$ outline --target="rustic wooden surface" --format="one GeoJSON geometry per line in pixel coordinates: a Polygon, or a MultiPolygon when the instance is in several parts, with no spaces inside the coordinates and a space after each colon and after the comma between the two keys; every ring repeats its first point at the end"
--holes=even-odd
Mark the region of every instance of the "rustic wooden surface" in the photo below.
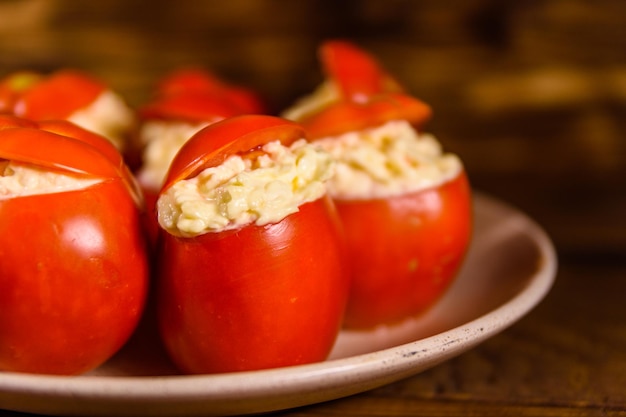
{"type": "MultiPolygon", "coordinates": [[[[348,37],[375,53],[408,89],[434,106],[435,117],[427,128],[437,134],[446,147],[462,156],[475,187],[516,205],[543,225],[555,242],[561,260],[556,284],[544,302],[514,326],[471,351],[419,375],[352,397],[279,413],[285,416],[505,416],[626,416],[626,103],[626,3],[618,0],[558,0],[506,2],[495,0],[354,1],[276,0],[189,1],[169,2],[164,0],[81,2],[54,0],[0,0],[0,73],[26,68],[46,71],[64,66],[84,68],[107,80],[133,104],[144,102],[155,80],[166,71],[186,64],[204,65],[232,80],[249,85],[263,94],[274,111],[279,111],[299,95],[312,89],[320,80],[314,50],[320,40],[331,37],[348,37]]],[[[24,414],[0,411],[0,416],[20,416],[24,414]]]]}

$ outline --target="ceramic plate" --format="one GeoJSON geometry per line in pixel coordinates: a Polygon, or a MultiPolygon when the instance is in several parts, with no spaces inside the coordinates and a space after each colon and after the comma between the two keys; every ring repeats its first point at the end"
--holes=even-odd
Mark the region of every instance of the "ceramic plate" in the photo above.
{"type": "Polygon", "coordinates": [[[464,352],[508,327],[532,309],[548,292],[555,277],[557,262],[552,242],[537,224],[522,213],[492,198],[480,194],[475,197],[475,233],[469,253],[458,279],[443,299],[425,315],[391,328],[381,328],[366,332],[342,332],[329,359],[322,363],[269,370],[215,375],[177,376],[155,341],[151,325],[145,325],[119,354],[93,373],[77,377],[66,377],[5,373],[0,373],[0,408],[44,414],[95,416],[192,416],[227,415],[268,412],[331,400],[372,389],[416,374],[464,352]]]}

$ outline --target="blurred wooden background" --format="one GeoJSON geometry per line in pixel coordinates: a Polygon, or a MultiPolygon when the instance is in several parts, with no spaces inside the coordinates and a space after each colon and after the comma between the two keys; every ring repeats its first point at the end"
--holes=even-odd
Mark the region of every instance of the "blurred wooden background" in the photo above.
{"type": "Polygon", "coordinates": [[[604,252],[607,239],[626,249],[626,222],[607,224],[606,219],[624,211],[626,148],[626,3],[619,0],[528,0],[509,2],[494,0],[346,0],[309,0],[151,1],[108,0],[88,3],[65,0],[0,0],[0,74],[26,68],[47,71],[66,66],[86,69],[106,80],[134,105],[145,101],[155,80],[166,72],[183,65],[203,65],[234,81],[248,85],[261,92],[275,112],[281,110],[299,95],[310,91],[321,80],[315,50],[321,40],[334,37],[350,38],[373,52],[413,93],[433,105],[436,115],[427,128],[437,134],[447,148],[463,156],[476,186],[502,196],[534,214],[549,228],[552,224],[562,250],[576,250],[578,244],[589,244],[604,252]],[[598,206],[598,216],[582,220],[578,217],[591,205],[598,206]],[[591,227],[598,241],[580,242],[591,238],[584,232],[591,227]],[[535,207],[535,200],[554,208],[551,212],[535,207]],[[612,191],[602,195],[598,189],[612,191]]]}
{"type": "Polygon", "coordinates": [[[228,79],[257,89],[277,113],[299,95],[311,91],[321,80],[315,51],[322,39],[339,37],[351,39],[373,52],[410,91],[431,104],[436,115],[427,127],[452,151],[458,153],[465,162],[475,187],[516,205],[541,223],[556,243],[561,265],[555,290],[534,314],[510,331],[470,353],[421,376],[376,391],[372,394],[338,403],[345,416],[355,403],[363,414],[380,407],[399,407],[390,397],[405,399],[405,403],[437,414],[449,409],[449,399],[508,403],[511,398],[530,399],[538,416],[547,403],[556,416],[560,407],[575,406],[585,410],[626,410],[626,312],[623,307],[626,284],[626,4],[623,0],[420,0],[318,0],[140,1],[0,0],[0,74],[26,68],[45,71],[67,66],[85,69],[105,79],[133,105],[146,100],[156,79],[171,69],[188,65],[203,65],[228,79]]]}

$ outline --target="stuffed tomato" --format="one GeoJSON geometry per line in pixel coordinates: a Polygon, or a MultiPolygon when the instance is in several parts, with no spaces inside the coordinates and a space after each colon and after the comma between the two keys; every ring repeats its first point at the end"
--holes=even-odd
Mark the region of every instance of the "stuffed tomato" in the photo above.
{"type": "Polygon", "coordinates": [[[443,152],[441,145],[433,135],[421,132],[421,127],[431,115],[430,107],[407,93],[370,55],[347,41],[330,41],[322,45],[319,53],[328,79],[313,95],[302,100],[283,115],[302,124],[311,138],[329,152],[337,163],[336,174],[329,184],[329,194],[333,197],[347,236],[348,257],[353,277],[344,326],[350,328],[367,328],[395,323],[421,314],[441,298],[455,277],[468,246],[471,232],[471,192],[463,166],[458,156],[443,152]]]}
{"type": "Polygon", "coordinates": [[[276,117],[247,115],[230,118],[206,127],[188,141],[174,160],[157,204],[160,225],[158,310],[161,336],[173,360],[184,373],[213,373],[263,369],[321,361],[329,354],[341,325],[347,297],[349,277],[345,268],[345,242],[332,201],[326,195],[326,183],[332,172],[332,161],[327,154],[306,141],[302,129],[296,124],[276,117]]]}
{"type": "Polygon", "coordinates": [[[95,368],[112,356],[127,340],[136,327],[144,307],[148,282],[147,259],[141,233],[139,209],[141,197],[132,177],[115,148],[107,140],[67,122],[33,122],[8,116],[0,116],[0,307],[0,370],[9,371],[54,374],[80,374],[95,368]]]}

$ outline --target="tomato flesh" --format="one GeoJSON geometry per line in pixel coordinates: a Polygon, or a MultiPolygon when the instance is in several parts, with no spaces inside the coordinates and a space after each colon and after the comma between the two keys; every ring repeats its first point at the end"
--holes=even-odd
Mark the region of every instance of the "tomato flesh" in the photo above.
{"type": "Polygon", "coordinates": [[[383,324],[391,324],[422,313],[440,299],[453,280],[463,260],[471,236],[471,201],[469,185],[465,173],[463,172],[454,179],[440,186],[389,198],[365,200],[336,200],[336,205],[347,236],[350,267],[353,275],[345,322],[346,328],[368,328],[383,324]]]}
{"type": "Polygon", "coordinates": [[[173,362],[185,373],[218,373],[270,368],[321,361],[329,354],[341,326],[348,290],[348,275],[345,269],[344,243],[333,204],[327,197],[301,206],[299,211],[276,223],[263,226],[249,225],[236,230],[205,234],[192,238],[179,238],[167,233],[162,233],[159,295],[160,330],[173,362]]]}

